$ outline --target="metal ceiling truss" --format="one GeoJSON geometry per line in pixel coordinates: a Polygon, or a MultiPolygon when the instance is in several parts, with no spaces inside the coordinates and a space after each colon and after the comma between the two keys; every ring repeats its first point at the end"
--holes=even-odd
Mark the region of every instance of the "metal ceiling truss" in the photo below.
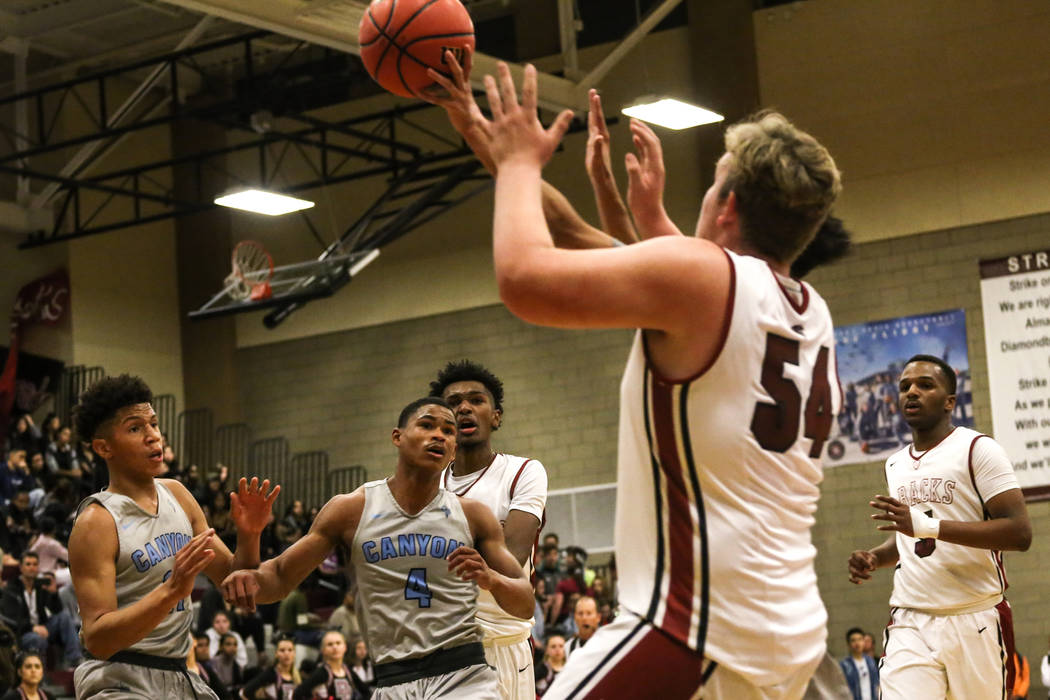
{"type": "MultiPolygon", "coordinates": [[[[298,122],[302,128],[260,130],[251,126],[251,114],[267,106],[254,88],[279,84],[273,77],[288,66],[289,51],[279,65],[266,70],[255,59],[254,43],[269,35],[257,32],[180,51],[166,56],[0,99],[0,109],[27,105],[36,118],[32,134],[10,134],[0,141],[0,172],[47,184],[59,206],[52,230],[32,233],[20,244],[21,248],[35,247],[211,209],[216,192],[206,191],[203,182],[209,168],[226,174],[231,183],[268,186],[293,193],[362,178],[386,176],[396,180],[404,173],[450,166],[473,157],[463,145],[423,129],[408,118],[416,111],[432,107],[422,103],[331,122],[294,110],[278,114],[285,124],[298,122]],[[194,118],[251,134],[247,140],[228,146],[97,173],[85,174],[92,161],[86,159],[74,170],[54,173],[30,160],[82,145],[102,143],[185,118],[194,118]],[[120,124],[113,123],[112,81],[144,69],[154,75],[160,70],[166,90],[152,88],[151,98],[120,124]],[[242,77],[237,81],[219,80],[201,68],[201,62],[218,52],[239,54],[242,77]],[[71,118],[62,111],[72,109],[87,117],[90,127],[75,133],[57,135],[55,125],[71,118]],[[177,199],[173,193],[171,169],[180,165],[179,176],[193,179],[184,191],[196,193],[192,199],[177,199]],[[190,73],[202,91],[190,102],[174,99],[190,73]],[[294,158],[304,175],[290,182],[280,166],[294,158]],[[428,149],[404,139],[407,132],[427,135],[428,149]],[[240,166],[235,173],[228,157],[239,155],[240,166]],[[165,114],[157,114],[157,105],[170,105],[165,114]],[[243,160],[255,165],[248,171],[243,160]]],[[[326,96],[308,92],[284,95],[288,103],[316,100],[325,101],[326,96]]],[[[315,46],[329,58],[333,52],[315,46]]]]}

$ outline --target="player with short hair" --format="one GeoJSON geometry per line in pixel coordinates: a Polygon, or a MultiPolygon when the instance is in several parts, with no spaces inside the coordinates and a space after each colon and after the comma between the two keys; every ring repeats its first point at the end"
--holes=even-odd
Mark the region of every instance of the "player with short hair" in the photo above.
{"type": "Polygon", "coordinates": [[[441,487],[441,475],[456,452],[456,421],[451,408],[439,397],[427,397],[411,402],[402,410],[391,438],[399,453],[396,469],[392,477],[367,483],[350,494],[336,495],[322,508],[308,533],[279,556],[262,564],[257,570],[237,571],[222,586],[226,599],[243,607],[282,599],[341,543],[349,548],[352,577],[357,585],[357,609],[361,628],[375,662],[376,700],[427,698],[498,698],[496,675],[485,661],[481,632],[475,620],[477,588],[488,590],[505,611],[522,619],[531,618],[534,607],[532,590],[521,566],[505,546],[502,529],[489,509],[474,499],[459,497],[441,487]]]}
{"type": "MultiPolygon", "coordinates": [[[[528,322],[561,327],[640,327],[622,383],[616,539],[621,615],[575,654],[546,696],[560,698],[652,696],[689,697],[700,691],[714,698],[798,698],[825,651],[826,614],[817,589],[810,532],[822,473],[818,457],[840,403],[831,320],[825,303],[809,285],[789,279],[790,264],[817,232],[840,189],[839,174],[827,150],[780,115],[769,112],[729,128],[713,184],[704,197],[695,238],[684,236],[669,222],[631,205],[643,242],[623,247],[579,251],[555,249],[542,209],[541,169],[566,131],[568,114],[561,114],[547,131],[537,121],[535,70],[527,66],[520,107],[507,66],[500,66],[499,82],[485,77],[492,121],[474,113],[475,127],[484,137],[497,173],[493,255],[501,297],[511,311],[528,322]],[[655,662],[676,669],[672,675],[640,672],[655,662]]],[[[659,188],[647,188],[647,197],[660,197],[659,188]]]]}
{"type": "MultiPolygon", "coordinates": [[[[503,382],[484,366],[469,360],[448,363],[430,385],[430,396],[441,396],[452,407],[457,423],[457,441],[456,458],[443,473],[442,486],[460,496],[467,496],[488,506],[501,524],[507,546],[527,575],[531,574],[533,550],[543,519],[547,493],[547,475],[543,464],[536,460],[492,451],[491,434],[501,427],[503,418],[503,382]]],[[[486,590],[478,594],[478,621],[482,629],[487,661],[497,669],[501,697],[505,700],[534,700],[536,691],[533,667],[533,653],[530,639],[532,620],[524,620],[506,613],[486,590]]]]}
{"type": "Polygon", "coordinates": [[[216,697],[198,675],[186,672],[193,615],[190,596],[197,574],[203,572],[217,585],[234,569],[258,565],[259,540],[280,487],[269,492],[269,481],[240,479],[238,491],[231,495],[231,516],[238,528],[237,552],[234,556],[209,527],[198,502],[178,480],[154,478],[163,472],[163,441],[152,404],[153,393],[141,378],[125,375],[101,380],[84,392],[74,412],[78,434],[109,467],[110,487],[82,501],[69,542],[70,568],[83,623],[83,643],[92,658],[77,666],[74,678],[78,698],[108,697],[120,686],[121,697],[216,697]]]}
{"type": "Polygon", "coordinates": [[[1027,509],[1009,458],[1001,446],[988,436],[950,422],[956,401],[956,373],[943,359],[929,355],[915,355],[906,362],[899,379],[899,408],[912,433],[913,443],[888,457],[885,467],[889,496],[876,495],[869,505],[880,511],[870,517],[883,523],[877,529],[893,533],[885,542],[870,550],[853,551],[848,562],[851,583],[869,580],[874,569],[895,565],[890,622],[886,629],[880,671],[881,695],[884,700],[911,698],[1005,698],[1013,684],[1013,616],[1004,595],[1007,585],[1001,552],[1028,550],[1033,535],[1027,509]]]}

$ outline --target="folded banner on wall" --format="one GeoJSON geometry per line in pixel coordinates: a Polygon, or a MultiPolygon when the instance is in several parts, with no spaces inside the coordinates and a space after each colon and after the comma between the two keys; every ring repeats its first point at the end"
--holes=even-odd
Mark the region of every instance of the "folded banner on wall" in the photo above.
{"type": "MultiPolygon", "coordinates": [[[[10,420],[16,407],[19,355],[21,340],[26,329],[36,324],[55,325],[63,318],[69,306],[70,290],[68,274],[65,269],[61,269],[37,279],[22,287],[14,300],[10,320],[10,343],[0,376],[0,435],[6,435],[10,420]]],[[[33,409],[20,406],[19,410],[28,412],[33,409]]]]}
{"type": "Polygon", "coordinates": [[[1050,497],[1050,248],[980,262],[981,289],[994,435],[1009,454],[1021,486],[1029,497],[1050,497]]]}
{"type": "Polygon", "coordinates": [[[837,362],[844,400],[837,424],[825,449],[824,467],[829,467],[882,460],[912,441],[910,429],[901,416],[898,403],[898,378],[905,362],[913,355],[924,354],[940,357],[956,370],[958,383],[956,412],[952,419],[955,425],[973,426],[972,398],[964,310],[957,309],[839,327],[835,329],[837,362]]]}

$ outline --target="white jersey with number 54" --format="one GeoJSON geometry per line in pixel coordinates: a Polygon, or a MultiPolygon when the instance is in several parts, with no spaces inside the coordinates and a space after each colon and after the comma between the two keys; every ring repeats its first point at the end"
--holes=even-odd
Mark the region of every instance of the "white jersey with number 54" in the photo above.
{"type": "Polygon", "coordinates": [[[777,275],[763,260],[727,252],[732,274],[723,343],[713,362],[698,375],[684,379],[661,377],[647,361],[643,333],[637,335],[621,386],[616,545],[621,604],[673,638],[760,685],[778,684],[824,653],[827,615],[818,592],[811,533],[822,477],[820,455],[841,403],[831,318],[824,300],[808,285],[777,275]]]}

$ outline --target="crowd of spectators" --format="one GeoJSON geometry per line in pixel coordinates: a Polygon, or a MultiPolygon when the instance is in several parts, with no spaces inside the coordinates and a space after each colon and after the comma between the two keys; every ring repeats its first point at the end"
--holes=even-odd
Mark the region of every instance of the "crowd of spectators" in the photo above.
{"type": "MultiPolygon", "coordinates": [[[[45,669],[73,668],[84,658],[78,635],[80,620],[68,568],[67,542],[80,500],[104,488],[109,479],[105,463],[94,455],[87,444],[75,443],[69,426],[50,414],[39,429],[29,414],[15,420],[0,458],[0,556],[3,566],[3,594],[0,603],[0,697],[20,685],[39,687],[45,669]]],[[[228,606],[219,592],[202,576],[194,596],[197,619],[188,666],[198,672],[222,699],[276,698],[280,700],[319,698],[367,700],[374,686],[374,669],[355,614],[352,583],[345,578],[345,554],[337,551],[284,600],[251,612],[228,606]]],[[[536,554],[534,646],[538,696],[542,694],[574,650],[584,645],[600,626],[612,620],[614,606],[611,583],[587,566],[587,552],[576,546],[560,548],[556,534],[548,534],[536,554]]],[[[164,446],[165,477],[179,479],[197,499],[218,536],[232,548],[237,538],[229,512],[230,472],[223,464],[206,473],[196,465],[181,466],[172,445],[164,446]]],[[[307,532],[317,512],[295,499],[266,527],[259,544],[263,560],[276,556],[307,532]]]]}

